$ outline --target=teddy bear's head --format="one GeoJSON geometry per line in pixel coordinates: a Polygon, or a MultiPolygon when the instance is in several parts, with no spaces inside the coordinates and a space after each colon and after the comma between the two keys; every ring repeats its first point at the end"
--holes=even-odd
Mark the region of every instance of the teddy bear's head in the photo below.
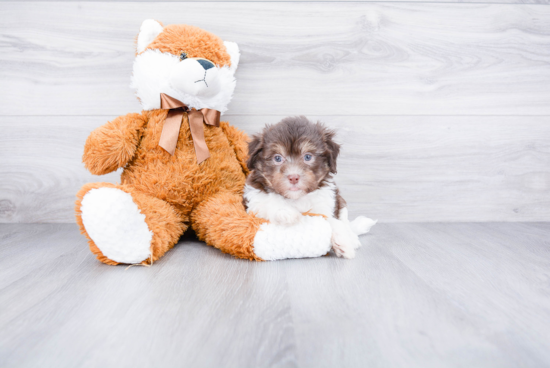
{"type": "Polygon", "coordinates": [[[237,44],[230,42],[225,42],[215,35],[196,27],[185,25],[169,25],[165,27],[155,20],[146,20],[142,23],[137,40],[137,50],[133,68],[132,84],[144,110],[160,109],[160,94],[164,93],[196,109],[207,108],[218,110],[222,113],[226,111],[235,87],[235,81],[234,74],[237,68],[240,54],[237,44]]]}

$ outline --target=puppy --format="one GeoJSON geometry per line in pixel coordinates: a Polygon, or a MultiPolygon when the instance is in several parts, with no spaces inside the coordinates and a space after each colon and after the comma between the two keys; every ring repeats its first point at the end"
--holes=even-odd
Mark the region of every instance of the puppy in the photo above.
{"type": "Polygon", "coordinates": [[[332,247],[337,256],[352,259],[355,255],[355,251],[361,244],[357,235],[366,233],[377,222],[361,216],[352,222],[348,221],[348,214],[345,201],[341,196],[333,180],[336,169],[340,146],[333,140],[335,132],[326,128],[323,124],[310,122],[305,116],[284,118],[279,124],[266,126],[260,134],[254,135],[249,145],[249,157],[247,164],[250,171],[245,187],[243,201],[248,212],[277,224],[290,225],[299,223],[304,213],[326,217],[332,229],[332,247]]]}

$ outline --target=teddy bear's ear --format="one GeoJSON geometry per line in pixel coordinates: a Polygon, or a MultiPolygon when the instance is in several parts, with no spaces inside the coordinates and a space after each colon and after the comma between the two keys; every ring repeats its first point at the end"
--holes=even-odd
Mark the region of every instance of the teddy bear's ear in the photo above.
{"type": "Polygon", "coordinates": [[[224,41],[224,45],[226,46],[226,49],[229,54],[231,58],[231,62],[230,71],[235,72],[237,68],[240,58],[240,54],[238,45],[234,42],[224,41]]]}
{"type": "Polygon", "coordinates": [[[140,53],[145,50],[148,45],[162,32],[163,26],[158,22],[152,19],[148,19],[143,22],[140,28],[140,31],[137,40],[137,53],[140,53]]]}

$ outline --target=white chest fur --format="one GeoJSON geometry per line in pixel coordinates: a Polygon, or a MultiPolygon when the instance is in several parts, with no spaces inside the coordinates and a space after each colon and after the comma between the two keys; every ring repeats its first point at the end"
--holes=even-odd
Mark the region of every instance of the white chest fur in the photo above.
{"type": "Polygon", "coordinates": [[[291,208],[303,213],[309,211],[318,214],[322,214],[328,217],[333,217],[336,203],[335,194],[335,185],[331,181],[328,185],[309,193],[298,199],[288,199],[278,194],[272,193],[266,193],[248,185],[245,185],[244,196],[247,201],[248,211],[255,214],[259,217],[263,218],[270,219],[270,214],[280,209],[287,208],[291,208]]]}

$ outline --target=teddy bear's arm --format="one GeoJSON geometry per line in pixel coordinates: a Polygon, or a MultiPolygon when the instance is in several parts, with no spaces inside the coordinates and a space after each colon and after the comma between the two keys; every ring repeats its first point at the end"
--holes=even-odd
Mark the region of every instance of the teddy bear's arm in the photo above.
{"type": "Polygon", "coordinates": [[[124,116],[119,117],[94,130],[87,139],[84,149],[83,162],[88,170],[95,175],[101,175],[106,174],[126,165],[134,155],[141,136],[142,129],[147,121],[144,115],[136,113],[131,113],[124,116]]]}
{"type": "Polygon", "coordinates": [[[229,123],[225,122],[221,122],[220,125],[224,133],[228,139],[230,143],[236,154],[236,156],[246,176],[249,172],[246,162],[248,157],[248,144],[249,138],[247,134],[230,125],[229,123]]]}

